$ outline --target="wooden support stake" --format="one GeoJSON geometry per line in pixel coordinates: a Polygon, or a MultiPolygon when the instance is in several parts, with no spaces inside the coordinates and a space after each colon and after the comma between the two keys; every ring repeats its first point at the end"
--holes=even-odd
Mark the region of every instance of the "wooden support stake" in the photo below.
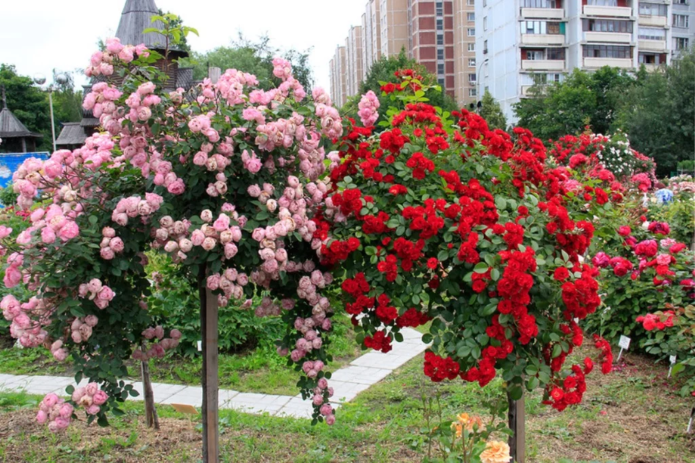
{"type": "Polygon", "coordinates": [[[508,424],[513,434],[509,439],[510,452],[513,463],[525,463],[525,408],[524,397],[518,400],[513,400],[508,397],[509,408],[508,415],[508,424]]]}
{"type": "Polygon", "coordinates": [[[204,267],[199,276],[199,294],[201,306],[201,325],[203,341],[203,358],[202,381],[203,396],[202,405],[203,435],[203,463],[219,463],[218,395],[219,389],[218,366],[218,309],[217,298],[211,291],[206,288],[206,278],[204,267]]]}

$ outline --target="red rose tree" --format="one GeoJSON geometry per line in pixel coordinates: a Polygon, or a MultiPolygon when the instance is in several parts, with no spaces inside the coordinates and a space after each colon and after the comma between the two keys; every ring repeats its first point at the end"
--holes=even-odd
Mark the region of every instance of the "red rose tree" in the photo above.
{"type": "MultiPolygon", "coordinates": [[[[544,145],[525,129],[516,129],[512,135],[489,128],[480,116],[467,112],[447,114],[425,103],[418,77],[403,73],[403,84],[390,89],[392,98],[406,101],[405,111],[390,111],[390,121],[381,121],[378,134],[372,119],[360,114],[365,126],[351,125],[338,145],[339,153],[332,153],[331,189],[317,221],[316,235],[324,240],[320,252],[322,264],[345,269],[342,291],[346,308],[359,332],[363,345],[387,353],[402,337],[399,330],[431,323],[424,340],[432,343],[425,356],[424,373],[434,381],[459,379],[484,386],[501,373],[511,399],[520,399],[524,389],[545,388],[546,402],[559,410],[581,401],[585,388],[585,377],[594,367],[590,358],[566,368],[566,357],[585,340],[578,322],[597,309],[601,302],[596,267],[581,258],[593,241],[594,226],[585,218],[593,216],[584,198],[573,194],[572,171],[565,167],[548,167],[544,145]]],[[[596,337],[604,373],[611,370],[612,357],[608,343],[596,337]]],[[[371,97],[364,95],[362,102],[367,107],[371,97]]]]}

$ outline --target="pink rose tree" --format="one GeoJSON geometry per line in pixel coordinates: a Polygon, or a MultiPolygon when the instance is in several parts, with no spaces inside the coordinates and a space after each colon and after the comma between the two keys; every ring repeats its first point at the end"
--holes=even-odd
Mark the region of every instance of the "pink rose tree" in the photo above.
{"type": "MultiPolygon", "coordinates": [[[[322,244],[312,217],[328,189],[321,179],[327,168],[324,140],[342,136],[342,119],[323,90],[315,89],[311,99],[293,75],[289,61],[274,59],[274,75],[281,83],[270,91],[259,88],[257,77],[230,68],[214,83],[208,79],[190,91],[168,88],[167,76],[152,66],[160,55],[143,47],[129,47],[110,39],[106,51],[93,55],[87,74],[104,76],[86,97],[83,105],[97,116],[104,131],[95,134],[77,151],[57,151],[46,161],[28,159],[13,176],[20,208],[31,209],[31,226],[13,242],[5,235],[1,248],[7,255],[5,286],[26,285],[36,295],[25,302],[8,295],[2,302],[3,315],[12,322],[11,333],[25,346],[49,345],[56,359],[73,358],[78,381],[85,377],[102,386],[104,402],[86,408],[89,418],[106,423],[106,412],[134,392],[118,378],[126,375],[124,363],[129,357],[145,361],[163,356],[166,350],[176,347],[182,334],[178,330],[156,325],[143,302],[150,291],[144,252],[155,249],[170,256],[182,273],[199,288],[202,309],[211,297],[218,306],[250,307],[252,296],[262,290],[266,296],[254,310],[258,316],[281,315],[289,327],[284,338],[278,341],[278,350],[303,376],[299,384],[303,397],[313,399],[315,421],[335,422],[325,366],[332,358],[326,354],[333,310],[325,293],[333,278],[316,254],[322,244]]],[[[65,422],[59,421],[51,429],[64,429],[65,422]]],[[[52,407],[43,412],[53,417],[52,407]]]]}

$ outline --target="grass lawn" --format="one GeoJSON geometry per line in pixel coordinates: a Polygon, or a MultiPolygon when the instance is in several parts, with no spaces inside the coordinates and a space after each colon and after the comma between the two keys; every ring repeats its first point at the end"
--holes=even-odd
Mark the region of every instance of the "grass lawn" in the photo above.
{"type": "MultiPolygon", "coordinates": [[[[413,360],[339,410],[337,425],[311,427],[306,420],[249,415],[230,411],[221,411],[221,433],[222,462],[394,462],[421,461],[426,452],[421,430],[424,423],[420,396],[440,394],[445,418],[452,419],[460,412],[484,413],[480,402],[500,393],[501,383],[498,379],[482,390],[476,385],[465,385],[458,381],[441,384],[433,384],[422,374],[422,357],[413,360]]],[[[685,434],[690,409],[694,404],[693,399],[675,396],[674,385],[665,380],[667,370],[641,357],[628,354],[625,363],[614,373],[604,377],[596,370],[587,379],[588,389],[580,406],[559,413],[541,404],[538,394],[527,397],[527,453],[529,462],[560,463],[597,461],[635,463],[695,462],[695,438],[685,434]]],[[[0,462],[198,462],[201,437],[195,422],[165,406],[158,407],[162,422],[162,431],[154,432],[143,427],[142,404],[133,402],[126,405],[126,416],[112,419],[112,428],[101,428],[74,422],[64,436],[52,435],[46,428],[35,423],[36,405],[40,397],[17,394],[0,394],[0,462]]]]}
{"type": "MultiPolygon", "coordinates": [[[[294,395],[298,393],[296,385],[298,377],[295,371],[287,368],[285,361],[277,355],[274,347],[264,346],[252,350],[230,354],[221,353],[219,357],[219,367],[220,387],[245,392],[260,392],[269,394],[294,395]]],[[[55,361],[49,351],[43,348],[29,349],[0,348],[0,373],[11,374],[73,376],[69,365],[55,361]]],[[[202,356],[187,358],[179,356],[167,356],[161,361],[150,363],[150,369],[153,382],[199,385],[202,366],[202,356]]],[[[355,342],[353,330],[348,317],[333,317],[334,330],[328,350],[335,360],[327,366],[327,371],[335,371],[364,353],[355,342]]],[[[128,366],[129,377],[135,380],[140,380],[140,367],[137,361],[128,366]]]]}

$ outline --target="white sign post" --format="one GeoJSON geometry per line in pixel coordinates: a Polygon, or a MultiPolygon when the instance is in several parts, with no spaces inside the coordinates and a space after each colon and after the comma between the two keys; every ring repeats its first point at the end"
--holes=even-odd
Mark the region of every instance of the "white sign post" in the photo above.
{"type": "Polygon", "coordinates": [[[673,355],[669,357],[670,363],[670,365],[667,378],[669,378],[671,377],[672,371],[673,368],[676,363],[677,356],[675,355],[673,355]]]}
{"type": "Polygon", "coordinates": [[[621,335],[619,343],[620,349],[619,355],[616,361],[616,363],[620,361],[622,354],[624,350],[628,350],[630,345],[631,340],[628,336],[621,335]]]}

